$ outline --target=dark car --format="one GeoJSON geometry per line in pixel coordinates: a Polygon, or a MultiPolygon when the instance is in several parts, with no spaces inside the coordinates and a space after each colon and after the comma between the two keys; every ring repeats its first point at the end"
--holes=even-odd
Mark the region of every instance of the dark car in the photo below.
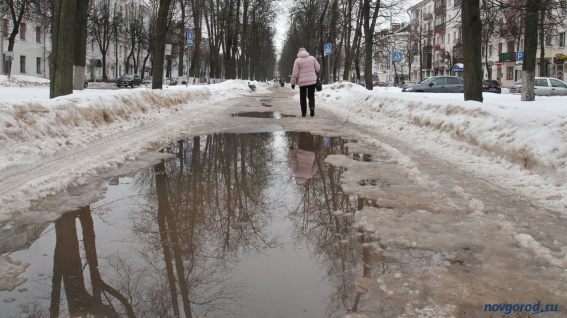
{"type": "Polygon", "coordinates": [[[133,87],[138,86],[141,84],[141,77],[136,74],[125,74],[118,78],[117,81],[117,87],[126,86],[124,87],[129,86],[133,87]]]}
{"type": "Polygon", "coordinates": [[[464,83],[463,79],[455,76],[435,76],[427,79],[416,85],[405,88],[401,91],[406,92],[424,92],[447,93],[464,93],[464,83]]]}
{"type": "Polygon", "coordinates": [[[495,80],[483,80],[482,83],[482,91],[485,92],[491,92],[500,94],[501,92],[501,85],[495,80]]]}

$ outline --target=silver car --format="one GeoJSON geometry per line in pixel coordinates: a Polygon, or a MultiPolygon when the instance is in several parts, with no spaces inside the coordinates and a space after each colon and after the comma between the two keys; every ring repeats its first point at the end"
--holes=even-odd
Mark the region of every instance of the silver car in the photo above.
{"type": "Polygon", "coordinates": [[[402,92],[424,92],[447,93],[464,93],[464,84],[463,79],[455,76],[435,76],[427,79],[418,84],[403,89],[402,92]]]}
{"type": "MultiPolygon", "coordinates": [[[[567,95],[567,83],[560,80],[554,78],[544,77],[535,77],[534,84],[534,91],[535,95],[544,96],[563,96],[567,95]]],[[[509,89],[510,94],[521,94],[522,88],[522,80],[517,80],[509,89]]]]}

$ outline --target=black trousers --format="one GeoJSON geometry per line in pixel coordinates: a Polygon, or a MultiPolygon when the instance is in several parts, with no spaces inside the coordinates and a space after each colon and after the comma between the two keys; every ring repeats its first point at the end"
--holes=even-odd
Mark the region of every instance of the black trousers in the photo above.
{"type": "Polygon", "coordinates": [[[306,86],[300,87],[300,104],[301,108],[302,116],[305,117],[307,112],[307,103],[306,98],[310,99],[309,100],[309,108],[312,114],[313,114],[315,106],[315,85],[309,85],[311,86],[306,86]]]}

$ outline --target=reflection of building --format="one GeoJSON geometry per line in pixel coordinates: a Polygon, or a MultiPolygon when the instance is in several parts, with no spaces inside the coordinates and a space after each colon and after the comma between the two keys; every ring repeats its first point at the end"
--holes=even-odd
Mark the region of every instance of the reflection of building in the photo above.
{"type": "Polygon", "coordinates": [[[11,253],[20,250],[28,248],[34,241],[38,239],[43,231],[47,228],[50,223],[26,223],[15,226],[10,230],[3,230],[0,234],[0,254],[11,253]]]}

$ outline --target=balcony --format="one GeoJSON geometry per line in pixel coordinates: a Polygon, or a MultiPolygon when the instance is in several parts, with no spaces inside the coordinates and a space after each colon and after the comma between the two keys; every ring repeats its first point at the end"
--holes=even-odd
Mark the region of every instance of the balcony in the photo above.
{"type": "Polygon", "coordinates": [[[432,46],[430,45],[426,45],[428,46],[424,46],[422,50],[423,50],[424,53],[431,53],[432,51],[432,46]]]}
{"type": "Polygon", "coordinates": [[[442,45],[435,45],[434,48],[435,52],[436,51],[444,50],[444,46],[442,45]]]}
{"type": "Polygon", "coordinates": [[[432,37],[434,32],[432,31],[434,30],[429,30],[425,32],[425,35],[428,37],[432,37]]]}
{"type": "Polygon", "coordinates": [[[425,20],[429,20],[433,19],[433,14],[431,13],[426,13],[423,15],[423,19],[425,20]]]}
{"type": "Polygon", "coordinates": [[[514,61],[516,60],[516,52],[508,52],[506,53],[500,53],[499,56],[499,62],[514,61]]]}
{"type": "Polygon", "coordinates": [[[435,32],[437,33],[444,32],[446,29],[446,24],[444,23],[440,24],[435,26],[435,32]]]}

